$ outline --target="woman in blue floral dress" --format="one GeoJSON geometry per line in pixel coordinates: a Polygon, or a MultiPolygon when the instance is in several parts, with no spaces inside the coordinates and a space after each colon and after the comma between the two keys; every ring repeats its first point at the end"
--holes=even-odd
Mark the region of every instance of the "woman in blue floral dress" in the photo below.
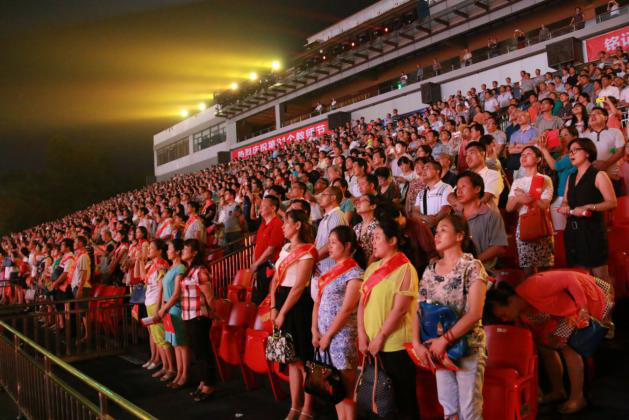
{"type": "Polygon", "coordinates": [[[355,405],[352,397],[356,379],[356,370],[358,363],[357,334],[357,310],[363,271],[356,260],[363,262],[359,255],[364,256],[358,247],[356,236],[352,229],[347,226],[338,226],[330,233],[328,245],[330,255],[336,262],[335,266],[319,278],[319,292],[314,306],[312,327],[313,345],[323,357],[325,352],[329,352],[332,364],[340,370],[347,394],[346,399],[339,403],[336,408],[339,419],[356,419],[355,405]]]}

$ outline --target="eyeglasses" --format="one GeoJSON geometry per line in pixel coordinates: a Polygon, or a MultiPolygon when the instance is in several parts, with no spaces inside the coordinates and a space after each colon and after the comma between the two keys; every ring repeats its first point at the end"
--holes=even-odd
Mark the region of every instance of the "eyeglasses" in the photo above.
{"type": "Polygon", "coordinates": [[[569,154],[572,155],[576,154],[578,151],[582,151],[585,149],[581,148],[574,148],[569,150],[569,154]]]}

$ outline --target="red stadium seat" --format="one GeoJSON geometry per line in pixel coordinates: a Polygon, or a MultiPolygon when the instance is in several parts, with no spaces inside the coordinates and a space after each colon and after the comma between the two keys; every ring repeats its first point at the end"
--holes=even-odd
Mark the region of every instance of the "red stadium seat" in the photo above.
{"type": "Polygon", "coordinates": [[[612,280],[612,284],[614,285],[615,299],[622,298],[629,295],[629,253],[625,251],[615,251],[610,254],[609,261],[609,273],[612,280]]]}
{"type": "Polygon", "coordinates": [[[226,380],[228,376],[228,372],[225,371],[222,364],[219,359],[219,351],[223,327],[229,318],[233,304],[231,301],[224,299],[215,299],[213,303],[213,308],[216,318],[213,322],[210,331],[210,342],[217,365],[219,376],[222,381],[226,380]]]}
{"type": "Polygon", "coordinates": [[[537,357],[531,332],[524,328],[502,325],[494,325],[485,327],[487,338],[487,349],[488,355],[483,393],[484,397],[484,418],[488,420],[521,419],[534,419],[537,412],[537,396],[538,392],[537,377],[537,357]]]}
{"type": "Polygon", "coordinates": [[[625,225],[629,225],[629,196],[623,196],[618,198],[617,205],[616,209],[613,212],[613,226],[625,225]]]}
{"type": "Polygon", "coordinates": [[[427,370],[421,369],[417,369],[416,378],[416,392],[420,415],[421,420],[432,420],[443,419],[444,414],[443,409],[438,399],[436,378],[435,374],[427,370]]]}
{"type": "Polygon", "coordinates": [[[629,252],[629,225],[618,225],[614,226],[608,230],[608,243],[609,247],[610,255],[615,252],[620,251],[625,251],[629,252]]]}
{"type": "Polygon", "coordinates": [[[245,351],[241,368],[246,387],[249,390],[256,388],[255,380],[253,373],[266,375],[268,377],[275,400],[280,400],[286,398],[286,394],[282,388],[273,369],[273,364],[267,361],[265,355],[266,341],[270,331],[249,329],[246,332],[245,351]]]}
{"type": "Polygon", "coordinates": [[[252,289],[253,273],[248,269],[240,269],[237,273],[231,285],[228,286],[227,293],[227,298],[235,302],[250,302],[252,295],[252,289]]]}
{"type": "Polygon", "coordinates": [[[567,268],[567,262],[565,250],[564,235],[564,231],[562,230],[560,231],[556,231],[554,235],[554,253],[555,259],[554,268],[567,268]]]}
{"type": "Polygon", "coordinates": [[[500,266],[507,268],[515,268],[519,267],[518,262],[518,256],[515,235],[515,233],[507,235],[508,239],[508,245],[506,251],[506,253],[499,258],[500,266]]]}
{"type": "Polygon", "coordinates": [[[217,363],[224,362],[231,365],[242,365],[243,359],[246,329],[252,327],[254,322],[257,310],[256,305],[252,303],[236,302],[233,306],[227,324],[222,327],[217,363]]]}

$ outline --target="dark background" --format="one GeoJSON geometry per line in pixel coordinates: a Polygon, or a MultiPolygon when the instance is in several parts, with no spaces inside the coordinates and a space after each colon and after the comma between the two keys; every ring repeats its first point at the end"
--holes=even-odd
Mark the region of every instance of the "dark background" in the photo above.
{"type": "Polygon", "coordinates": [[[367,0],[319,1],[281,1],[101,0],[22,0],[0,2],[0,235],[54,219],[120,192],[140,187],[153,172],[152,135],[181,120],[179,113],[184,107],[193,110],[213,92],[228,87],[231,82],[244,80],[250,72],[267,70],[275,58],[286,64],[302,50],[308,36],[373,3],[367,0]]]}

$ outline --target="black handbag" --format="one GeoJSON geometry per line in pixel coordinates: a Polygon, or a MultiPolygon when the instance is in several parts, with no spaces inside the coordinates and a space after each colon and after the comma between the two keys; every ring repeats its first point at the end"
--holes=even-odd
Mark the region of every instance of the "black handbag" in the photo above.
{"type": "Polygon", "coordinates": [[[596,349],[607,333],[608,332],[608,328],[604,326],[597,320],[591,317],[589,324],[587,327],[579,329],[575,329],[568,341],[568,345],[577,352],[577,353],[586,358],[593,354],[596,349]]]}
{"type": "Polygon", "coordinates": [[[378,356],[374,357],[366,354],[365,356],[356,385],[354,399],[357,404],[359,411],[371,412],[380,417],[386,417],[393,414],[397,411],[395,403],[393,386],[391,380],[381,366],[381,362],[378,356]]]}
{"type": "Polygon", "coordinates": [[[129,302],[132,304],[144,304],[145,302],[146,285],[142,283],[141,284],[137,284],[133,286],[132,285],[132,290],[130,300],[129,302]]]}
{"type": "Polygon", "coordinates": [[[333,366],[329,350],[324,351],[324,357],[321,357],[321,352],[317,350],[312,361],[306,362],[306,376],[304,390],[310,394],[316,396],[333,405],[340,403],[346,397],[346,393],[339,370],[333,366]]]}

